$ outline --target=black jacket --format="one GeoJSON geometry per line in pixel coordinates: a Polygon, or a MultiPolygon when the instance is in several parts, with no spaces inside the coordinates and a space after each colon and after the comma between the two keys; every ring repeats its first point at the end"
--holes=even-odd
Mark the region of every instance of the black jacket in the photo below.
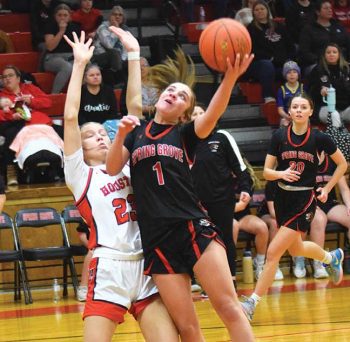
{"type": "Polygon", "coordinates": [[[312,65],[318,62],[320,56],[328,43],[336,43],[342,50],[344,57],[349,61],[350,53],[350,39],[349,35],[344,27],[334,20],[331,20],[331,25],[327,29],[315,21],[311,24],[304,27],[300,34],[299,45],[299,57],[300,63],[304,66],[312,65]]]}
{"type": "Polygon", "coordinates": [[[252,21],[247,27],[251,37],[252,41],[252,52],[255,56],[254,60],[270,59],[276,67],[282,67],[285,62],[290,59],[293,59],[295,53],[294,51],[294,47],[284,24],[279,23],[275,23],[274,31],[267,24],[261,25],[262,29],[258,28],[252,21]]]}

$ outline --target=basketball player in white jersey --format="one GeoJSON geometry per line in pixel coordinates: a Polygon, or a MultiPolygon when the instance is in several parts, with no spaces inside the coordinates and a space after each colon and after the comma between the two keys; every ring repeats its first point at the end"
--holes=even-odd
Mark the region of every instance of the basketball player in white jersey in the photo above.
{"type": "MultiPolygon", "coordinates": [[[[105,159],[111,143],[103,126],[97,123],[86,123],[79,129],[78,120],[83,74],[93,52],[90,39],[85,43],[85,35],[83,31],[79,39],[74,32],[74,42],[64,37],[73,49],[74,63],[66,100],[64,116],[64,143],[66,183],[73,193],[78,209],[90,228],[89,248],[93,250],[93,258],[89,267],[89,279],[87,299],[83,316],[84,320],[84,341],[111,341],[116,326],[124,321],[124,316],[127,311],[134,315],[140,326],[141,331],[146,341],[178,341],[178,333],[158,294],[158,290],[150,277],[143,275],[144,266],[141,241],[134,205],[133,193],[130,182],[128,165],[117,176],[109,176],[105,170],[105,159]]],[[[141,115],[141,102],[138,96],[128,96],[127,103],[129,112],[141,115]]],[[[139,48],[136,40],[131,34],[125,47],[129,52],[139,48]]],[[[130,74],[130,78],[141,85],[138,75],[130,74]]]]}

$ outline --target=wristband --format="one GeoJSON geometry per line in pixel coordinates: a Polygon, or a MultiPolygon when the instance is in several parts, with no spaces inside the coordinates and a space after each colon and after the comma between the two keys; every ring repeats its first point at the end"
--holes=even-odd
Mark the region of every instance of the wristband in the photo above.
{"type": "Polygon", "coordinates": [[[128,61],[139,61],[140,59],[140,52],[138,51],[132,51],[127,53],[128,61]]]}

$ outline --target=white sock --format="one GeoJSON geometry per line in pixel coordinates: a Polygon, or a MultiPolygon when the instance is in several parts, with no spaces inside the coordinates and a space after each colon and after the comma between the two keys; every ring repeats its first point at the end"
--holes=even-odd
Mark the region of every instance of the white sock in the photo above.
{"type": "Polygon", "coordinates": [[[263,265],[265,261],[265,255],[259,254],[257,254],[256,257],[257,262],[259,265],[263,265]]]}
{"type": "Polygon", "coordinates": [[[341,127],[342,122],[341,121],[340,115],[338,111],[335,111],[331,113],[332,125],[333,126],[338,128],[341,127]]]}
{"type": "Polygon", "coordinates": [[[259,302],[261,299],[262,298],[255,293],[254,293],[249,297],[252,299],[253,299],[255,307],[256,307],[259,302]]]}
{"type": "Polygon", "coordinates": [[[332,259],[332,254],[329,252],[325,251],[325,255],[323,259],[322,258],[321,262],[328,265],[331,263],[332,259]]]}

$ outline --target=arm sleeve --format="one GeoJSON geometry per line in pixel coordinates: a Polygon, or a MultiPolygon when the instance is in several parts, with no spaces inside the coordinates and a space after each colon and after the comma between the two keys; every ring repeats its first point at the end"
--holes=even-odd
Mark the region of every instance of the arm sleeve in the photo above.
{"type": "Polygon", "coordinates": [[[282,107],[284,108],[283,98],[283,94],[282,87],[279,87],[277,93],[277,107],[282,107]]]}
{"type": "Polygon", "coordinates": [[[39,88],[34,85],[31,84],[29,88],[23,91],[24,95],[28,90],[33,97],[29,106],[30,108],[35,109],[44,109],[48,108],[52,105],[52,101],[49,96],[45,93],[39,88]]]}

